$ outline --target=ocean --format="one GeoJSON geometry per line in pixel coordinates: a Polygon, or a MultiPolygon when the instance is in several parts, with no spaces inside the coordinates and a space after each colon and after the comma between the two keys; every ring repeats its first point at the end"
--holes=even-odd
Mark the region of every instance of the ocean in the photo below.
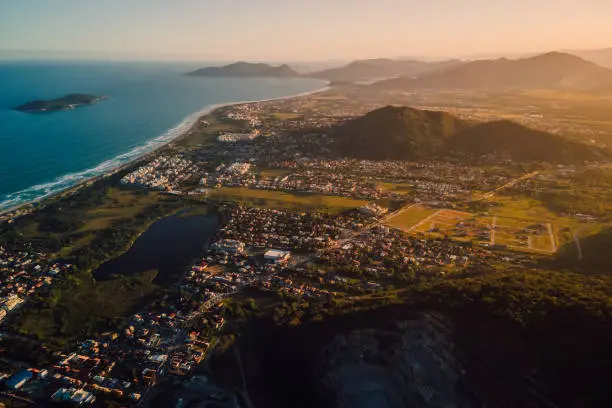
{"type": "Polygon", "coordinates": [[[0,211],[51,195],[131,161],[174,138],[189,128],[202,113],[212,106],[226,103],[276,98],[317,90],[325,86],[325,82],[313,79],[249,78],[216,78],[188,77],[181,74],[208,64],[111,62],[0,62],[0,211]],[[108,100],[74,110],[44,113],[28,113],[11,110],[16,106],[35,99],[52,99],[72,93],[83,93],[109,96],[108,100]]]}

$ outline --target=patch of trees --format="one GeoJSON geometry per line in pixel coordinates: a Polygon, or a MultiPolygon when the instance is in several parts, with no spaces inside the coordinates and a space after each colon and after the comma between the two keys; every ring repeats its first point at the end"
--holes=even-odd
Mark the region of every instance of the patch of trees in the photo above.
{"type": "Polygon", "coordinates": [[[602,217],[608,215],[612,209],[612,204],[607,197],[597,194],[590,194],[586,192],[571,190],[564,191],[550,191],[539,194],[538,198],[551,210],[558,213],[579,214],[585,214],[602,217]]]}

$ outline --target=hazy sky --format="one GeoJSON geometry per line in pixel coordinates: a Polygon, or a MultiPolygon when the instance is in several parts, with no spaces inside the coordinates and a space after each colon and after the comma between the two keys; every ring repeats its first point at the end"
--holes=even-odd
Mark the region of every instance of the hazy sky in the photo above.
{"type": "Polygon", "coordinates": [[[78,55],[106,57],[223,60],[245,59],[297,61],[375,57],[421,56],[438,57],[462,56],[484,53],[515,53],[545,51],[557,49],[612,47],[612,0],[0,0],[0,50],[6,55],[21,51],[47,51],[49,56],[66,56],[78,50],[78,55]]]}

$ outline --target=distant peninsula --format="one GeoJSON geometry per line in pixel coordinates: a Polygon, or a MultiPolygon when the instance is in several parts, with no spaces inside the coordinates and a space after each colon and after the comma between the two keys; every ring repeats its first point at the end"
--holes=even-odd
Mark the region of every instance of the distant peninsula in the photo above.
{"type": "Polygon", "coordinates": [[[280,77],[284,78],[295,77],[301,76],[298,73],[286,64],[275,67],[264,63],[258,63],[239,62],[219,67],[208,67],[200,69],[184,74],[190,76],[215,77],[280,77]]]}
{"type": "Polygon", "coordinates": [[[60,98],[49,100],[36,100],[28,102],[15,108],[15,110],[27,112],[45,112],[67,110],[72,110],[79,106],[90,105],[106,99],[106,96],[100,96],[85,94],[70,94],[60,98]]]}

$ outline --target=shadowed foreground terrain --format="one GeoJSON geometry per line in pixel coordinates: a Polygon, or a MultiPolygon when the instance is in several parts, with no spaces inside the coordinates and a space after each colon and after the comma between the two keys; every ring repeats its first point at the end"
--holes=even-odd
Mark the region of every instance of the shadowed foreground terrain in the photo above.
{"type": "Polygon", "coordinates": [[[597,406],[610,398],[601,383],[606,376],[605,363],[610,357],[600,324],[576,310],[541,312],[523,325],[484,311],[478,303],[464,305],[446,312],[424,311],[407,306],[390,306],[375,310],[330,317],[320,322],[310,322],[295,327],[279,326],[260,320],[251,324],[238,341],[234,350],[213,358],[212,370],[220,381],[242,389],[242,368],[250,398],[257,407],[402,407],[564,407],[597,406]],[[583,343],[586,337],[591,338],[589,348],[583,343]],[[570,333],[565,329],[570,322],[573,328],[570,333]]]}

